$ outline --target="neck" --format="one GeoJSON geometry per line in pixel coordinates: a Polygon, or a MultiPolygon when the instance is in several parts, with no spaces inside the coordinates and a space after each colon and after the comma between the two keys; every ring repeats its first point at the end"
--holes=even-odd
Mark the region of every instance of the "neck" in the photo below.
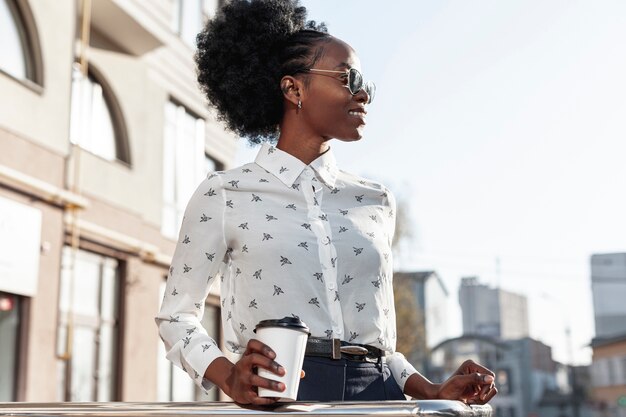
{"type": "Polygon", "coordinates": [[[280,126],[280,134],[277,145],[277,148],[297,158],[307,165],[308,165],[329,149],[328,140],[330,139],[322,137],[299,125],[289,122],[288,118],[284,118],[280,126]]]}

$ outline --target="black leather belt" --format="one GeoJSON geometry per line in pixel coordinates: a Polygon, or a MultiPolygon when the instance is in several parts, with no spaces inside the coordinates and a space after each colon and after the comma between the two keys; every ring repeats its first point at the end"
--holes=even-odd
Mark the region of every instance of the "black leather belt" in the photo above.
{"type": "Polygon", "coordinates": [[[357,344],[345,342],[338,339],[329,339],[309,337],[307,342],[305,355],[310,356],[330,358],[335,360],[344,359],[359,361],[378,361],[385,357],[385,352],[379,348],[369,345],[357,344]]]}

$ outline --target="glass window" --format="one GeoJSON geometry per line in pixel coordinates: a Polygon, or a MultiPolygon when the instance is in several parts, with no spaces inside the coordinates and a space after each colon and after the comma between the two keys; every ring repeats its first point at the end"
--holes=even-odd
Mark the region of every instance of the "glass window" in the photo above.
{"type": "Polygon", "coordinates": [[[175,239],[179,230],[186,205],[198,185],[205,176],[206,165],[204,145],[204,120],[198,118],[191,114],[182,106],[170,102],[166,104],[165,115],[164,140],[163,194],[164,200],[162,218],[162,234],[175,239]]]}
{"type": "Polygon", "coordinates": [[[0,371],[0,402],[7,402],[16,401],[16,393],[15,391],[17,374],[18,352],[18,344],[20,328],[20,318],[21,298],[15,295],[0,292],[0,353],[0,371]]]}
{"type": "Polygon", "coordinates": [[[119,323],[119,269],[117,260],[80,250],[76,254],[74,262],[74,273],[70,270],[72,263],[72,249],[66,246],[63,250],[61,281],[59,304],[59,324],[57,340],[58,355],[69,354],[66,360],[59,360],[58,377],[58,400],[63,401],[112,401],[116,399],[115,389],[117,374],[117,346],[119,323]],[[71,339],[70,350],[65,343],[71,339]]]}
{"type": "MultiPolygon", "coordinates": [[[[204,401],[219,401],[219,391],[215,389],[210,390],[208,394],[195,385],[195,384],[186,372],[172,364],[166,357],[166,351],[163,343],[159,340],[158,349],[158,360],[157,364],[158,380],[158,388],[157,401],[162,402],[173,401],[177,402],[204,401]]],[[[206,304],[202,324],[210,335],[215,338],[219,333],[219,307],[211,304],[206,304]]],[[[160,300],[163,299],[165,288],[165,282],[163,282],[160,289],[160,300]]]]}
{"type": "Polygon", "coordinates": [[[512,393],[511,379],[510,375],[509,370],[505,369],[500,369],[496,371],[496,379],[498,382],[498,393],[502,396],[507,395],[511,395],[512,393]]]}
{"type": "Polygon", "coordinates": [[[223,169],[223,165],[207,154],[205,154],[205,159],[204,170],[203,172],[204,176],[208,176],[210,173],[221,170],[223,169]]]}
{"type": "Polygon", "coordinates": [[[32,78],[28,76],[27,57],[27,51],[23,35],[24,31],[19,18],[16,13],[15,6],[11,0],[0,0],[0,39],[2,39],[2,48],[0,48],[0,68],[7,73],[16,78],[21,79],[32,78]]]}
{"type": "Polygon", "coordinates": [[[176,0],[173,2],[172,23],[172,28],[183,40],[186,43],[193,48],[195,48],[197,34],[201,31],[206,20],[214,16],[220,4],[220,0],[176,0]]]}
{"type": "Polygon", "coordinates": [[[102,86],[93,77],[84,78],[78,66],[74,65],[72,72],[70,138],[71,142],[109,161],[119,160],[125,162],[130,162],[123,147],[121,146],[123,139],[118,138],[111,110],[105,96],[102,86]]]}

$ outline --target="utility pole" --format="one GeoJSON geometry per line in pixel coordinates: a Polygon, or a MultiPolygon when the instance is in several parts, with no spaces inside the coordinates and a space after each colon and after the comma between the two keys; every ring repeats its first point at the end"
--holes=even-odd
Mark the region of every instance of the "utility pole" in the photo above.
{"type": "Polygon", "coordinates": [[[571,389],[571,398],[570,402],[572,406],[573,417],[580,417],[580,405],[581,401],[580,397],[580,393],[577,385],[575,368],[573,362],[573,352],[571,336],[571,328],[568,322],[565,328],[566,341],[568,352],[568,363],[570,377],[571,389]]]}

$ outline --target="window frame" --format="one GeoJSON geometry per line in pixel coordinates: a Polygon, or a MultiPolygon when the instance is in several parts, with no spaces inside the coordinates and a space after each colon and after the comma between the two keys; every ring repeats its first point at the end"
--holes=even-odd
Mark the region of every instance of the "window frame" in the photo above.
{"type": "MultiPolygon", "coordinates": [[[[193,49],[195,49],[195,41],[190,43],[191,39],[186,39],[186,38],[183,32],[184,4],[189,4],[190,0],[172,0],[172,8],[171,29],[179,38],[183,43],[193,49]]],[[[213,17],[219,8],[223,6],[225,0],[216,0],[216,8],[210,13],[207,0],[192,0],[197,2],[198,9],[197,11],[199,20],[198,33],[203,27],[205,25],[207,20],[213,17]]]]}
{"type": "Polygon", "coordinates": [[[5,2],[15,24],[20,42],[21,46],[22,57],[24,61],[25,73],[25,78],[20,78],[9,73],[0,66],[0,73],[30,89],[39,94],[43,94],[44,80],[43,62],[41,50],[41,45],[35,20],[31,10],[28,4],[25,0],[18,0],[14,1],[6,0],[0,0],[5,2]]]}
{"type": "Polygon", "coordinates": [[[14,336],[14,360],[12,372],[12,388],[11,397],[6,401],[20,401],[23,396],[23,373],[19,372],[25,362],[25,356],[22,347],[27,345],[25,339],[27,321],[25,319],[25,311],[27,307],[27,297],[22,296],[8,292],[0,291],[0,296],[8,296],[13,300],[17,324],[14,336]]]}
{"type": "MultiPolygon", "coordinates": [[[[207,123],[205,119],[171,96],[164,108],[163,150],[162,169],[163,173],[162,180],[162,207],[160,232],[163,236],[172,239],[177,239],[185,209],[193,191],[206,176],[204,172],[206,163],[206,127],[207,123]],[[177,141],[186,140],[180,134],[184,127],[181,123],[181,117],[183,113],[195,120],[195,136],[191,145],[195,150],[192,169],[194,173],[192,192],[185,196],[179,196],[178,178],[179,166],[177,162],[180,157],[178,153],[184,145],[179,145],[177,141]],[[168,223],[173,210],[175,218],[174,225],[168,223]],[[170,111],[175,116],[175,123],[171,126],[170,111]],[[173,150],[173,154],[169,151],[173,150]]],[[[189,163],[183,165],[188,167],[189,163]]]]}
{"type": "MultiPolygon", "coordinates": [[[[120,105],[115,95],[111,86],[101,72],[93,65],[89,65],[87,77],[90,82],[99,86],[102,91],[102,98],[110,117],[113,133],[113,140],[115,148],[115,158],[111,160],[104,156],[99,154],[93,150],[82,146],[72,141],[72,136],[70,131],[70,143],[79,146],[80,149],[109,162],[120,164],[128,168],[132,168],[132,162],[130,144],[129,138],[124,116],[120,105]]],[[[72,79],[71,84],[73,90],[75,81],[74,75],[80,73],[81,82],[84,82],[84,76],[75,61],[72,68],[72,79]]],[[[70,118],[73,111],[73,102],[70,107],[70,118]]]]}
{"type": "MultiPolygon", "coordinates": [[[[95,337],[97,341],[101,336],[102,330],[110,320],[103,318],[103,308],[102,303],[105,279],[104,275],[107,264],[115,262],[115,267],[113,271],[113,323],[111,327],[113,331],[113,337],[109,348],[112,349],[113,361],[110,370],[113,374],[110,383],[110,401],[119,401],[121,397],[121,382],[123,375],[123,356],[125,285],[125,277],[126,263],[124,259],[117,257],[113,251],[106,251],[101,252],[90,245],[86,247],[81,246],[77,250],[74,268],[77,260],[81,253],[87,258],[97,258],[98,279],[97,296],[97,317],[87,316],[74,312],[74,335],[76,329],[88,327],[96,330],[95,337]],[[97,324],[94,326],[90,326],[89,320],[97,324]]],[[[63,401],[77,401],[69,395],[72,385],[71,367],[68,368],[68,359],[64,359],[61,355],[63,347],[67,352],[67,332],[68,326],[67,313],[62,311],[63,287],[63,278],[60,276],[57,304],[57,319],[55,348],[57,352],[57,382],[57,397],[63,401]]],[[[91,372],[92,377],[100,374],[101,356],[103,350],[99,342],[94,346],[95,352],[91,372]]],[[[101,379],[96,378],[90,396],[94,398],[89,401],[102,401],[99,397],[101,379]]],[[[73,248],[65,243],[61,257],[72,256],[73,248]],[[69,255],[64,255],[66,250],[69,255]]],[[[61,275],[66,265],[62,264],[61,275]]],[[[67,300],[70,304],[73,300],[67,300]]],[[[81,279],[76,277],[70,279],[81,279]]]]}

